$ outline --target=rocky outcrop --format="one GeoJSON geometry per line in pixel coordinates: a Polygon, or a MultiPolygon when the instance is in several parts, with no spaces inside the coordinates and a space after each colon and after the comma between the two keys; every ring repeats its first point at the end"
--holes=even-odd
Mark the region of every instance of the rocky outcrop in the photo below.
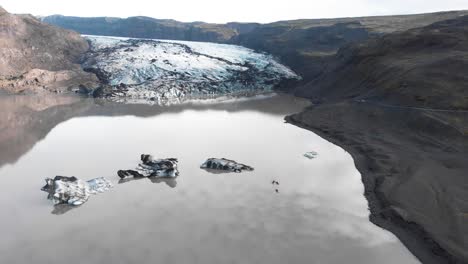
{"type": "Polygon", "coordinates": [[[109,181],[104,178],[96,178],[88,181],[84,181],[79,179],[75,177],[57,176],[53,179],[49,178],[46,179],[46,185],[40,189],[48,193],[48,199],[53,201],[55,205],[60,204],[66,204],[75,206],[80,205],[86,202],[89,198],[91,194],[101,193],[106,191],[113,186],[109,181]]]}
{"type": "Polygon", "coordinates": [[[141,158],[142,163],[138,164],[137,168],[133,170],[119,170],[117,173],[119,177],[123,179],[127,177],[150,177],[173,178],[179,175],[178,167],[177,169],[178,160],[174,158],[162,159],[154,159],[151,155],[143,154],[142,153],[141,158]]]}
{"type": "Polygon", "coordinates": [[[117,100],[134,101],[143,100],[161,103],[178,101],[190,98],[200,98],[248,92],[270,91],[283,81],[293,79],[300,79],[295,73],[285,66],[279,63],[269,55],[258,53],[243,47],[231,45],[207,43],[163,41],[135,39],[124,39],[105,37],[87,37],[91,46],[91,50],[83,64],[85,70],[95,73],[106,86],[93,92],[94,96],[113,98],[117,100]]]}
{"type": "Polygon", "coordinates": [[[16,76],[0,77],[0,88],[10,93],[31,92],[49,91],[51,92],[60,93],[72,91],[76,92],[83,88],[90,89],[98,87],[97,84],[98,79],[92,74],[85,72],[80,69],[72,70],[67,70],[51,71],[39,69],[32,69],[20,75],[16,76]]]}
{"type": "Polygon", "coordinates": [[[207,169],[226,171],[239,173],[243,171],[251,171],[255,170],[253,168],[249,166],[244,164],[238,163],[235,161],[223,158],[210,158],[200,166],[202,167],[200,168],[207,169]]]}
{"type": "Polygon", "coordinates": [[[95,85],[97,78],[92,74],[83,72],[79,64],[80,56],[90,48],[87,43],[78,33],[63,29],[43,23],[31,15],[18,15],[10,14],[1,8],[0,15],[0,90],[5,90],[9,92],[35,91],[42,90],[56,91],[57,90],[64,91],[76,88],[81,84],[91,86],[95,85]]]}

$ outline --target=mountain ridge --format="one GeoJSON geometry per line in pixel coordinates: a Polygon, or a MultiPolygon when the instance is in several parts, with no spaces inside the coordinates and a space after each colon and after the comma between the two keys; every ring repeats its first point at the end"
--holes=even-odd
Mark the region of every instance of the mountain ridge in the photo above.
{"type": "Polygon", "coordinates": [[[57,15],[41,17],[41,21],[89,35],[115,36],[120,37],[145,38],[193,41],[199,41],[225,43],[240,32],[245,32],[246,29],[253,28],[260,24],[254,23],[238,23],[234,22],[225,24],[216,24],[201,22],[193,22],[187,23],[178,21],[171,19],[159,19],[143,16],[137,16],[125,18],[109,17],[92,17],[86,18],[57,15]]]}
{"type": "Polygon", "coordinates": [[[241,45],[259,51],[263,51],[274,55],[303,77],[305,83],[317,77],[321,72],[323,67],[331,61],[339,48],[354,43],[393,32],[406,30],[429,25],[435,22],[458,17],[460,15],[468,15],[468,11],[450,11],[410,15],[384,16],[328,19],[304,19],[281,21],[266,24],[254,23],[240,23],[232,22],[225,24],[213,24],[201,22],[192,22],[186,23],[173,20],[162,20],[151,18],[138,19],[138,17],[122,18],[110,18],[112,23],[106,21],[106,17],[89,18],[71,17],[58,15],[41,18],[44,22],[70,29],[84,34],[110,36],[145,38],[214,42],[241,45]]]}

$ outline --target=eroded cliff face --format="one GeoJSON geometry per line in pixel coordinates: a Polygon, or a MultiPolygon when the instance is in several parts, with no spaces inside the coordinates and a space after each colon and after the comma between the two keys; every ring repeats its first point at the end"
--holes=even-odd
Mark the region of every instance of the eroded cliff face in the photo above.
{"type": "Polygon", "coordinates": [[[88,43],[77,33],[43,23],[31,15],[20,15],[10,14],[0,6],[0,89],[15,93],[26,91],[62,91],[77,88],[80,84],[91,86],[95,85],[97,78],[92,74],[82,71],[79,62],[81,55],[89,49],[88,43]]]}

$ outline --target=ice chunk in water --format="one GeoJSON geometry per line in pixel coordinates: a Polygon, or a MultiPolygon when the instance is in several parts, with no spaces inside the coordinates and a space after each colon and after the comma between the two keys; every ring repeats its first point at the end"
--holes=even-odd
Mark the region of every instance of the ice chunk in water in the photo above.
{"type": "Polygon", "coordinates": [[[48,193],[48,199],[52,200],[55,204],[59,204],[80,205],[86,202],[91,194],[95,194],[99,192],[103,192],[107,190],[113,186],[109,181],[102,177],[93,179],[88,181],[84,181],[79,179],[75,177],[57,176],[53,179],[49,178],[46,179],[46,185],[40,189],[48,193]]]}
{"type": "Polygon", "coordinates": [[[176,158],[158,159],[154,159],[151,155],[145,154],[141,154],[141,163],[133,170],[119,170],[117,173],[120,178],[133,177],[156,177],[171,178],[176,177],[180,174],[177,167],[178,161],[176,158]]]}
{"type": "Polygon", "coordinates": [[[313,159],[317,157],[318,155],[318,153],[314,151],[309,151],[311,152],[307,152],[303,155],[306,157],[310,159],[313,159]]]}
{"type": "Polygon", "coordinates": [[[238,163],[235,161],[223,158],[219,159],[220,158],[209,158],[206,162],[201,165],[201,168],[209,169],[220,170],[235,172],[239,173],[245,170],[247,171],[251,171],[254,169],[253,168],[249,166],[244,164],[238,163]]]}
{"type": "Polygon", "coordinates": [[[109,190],[112,186],[112,185],[108,180],[103,177],[99,177],[101,178],[97,178],[87,181],[87,182],[89,186],[89,190],[91,194],[102,193],[109,190]]]}

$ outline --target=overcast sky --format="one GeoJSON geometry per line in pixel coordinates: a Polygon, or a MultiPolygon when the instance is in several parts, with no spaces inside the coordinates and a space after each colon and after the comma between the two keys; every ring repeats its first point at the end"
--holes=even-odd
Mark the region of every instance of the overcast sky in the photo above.
{"type": "Polygon", "coordinates": [[[118,17],[141,16],[148,16],[158,18],[170,18],[185,22],[194,21],[199,21],[223,23],[231,21],[248,22],[268,22],[304,18],[325,18],[359,16],[402,14],[406,14],[453,10],[468,9],[468,0],[231,0],[227,1],[219,0],[116,0],[108,1],[94,0],[1,0],[0,4],[8,11],[12,13],[30,13],[36,15],[45,15],[58,14],[74,16],[113,16],[118,17]]]}

